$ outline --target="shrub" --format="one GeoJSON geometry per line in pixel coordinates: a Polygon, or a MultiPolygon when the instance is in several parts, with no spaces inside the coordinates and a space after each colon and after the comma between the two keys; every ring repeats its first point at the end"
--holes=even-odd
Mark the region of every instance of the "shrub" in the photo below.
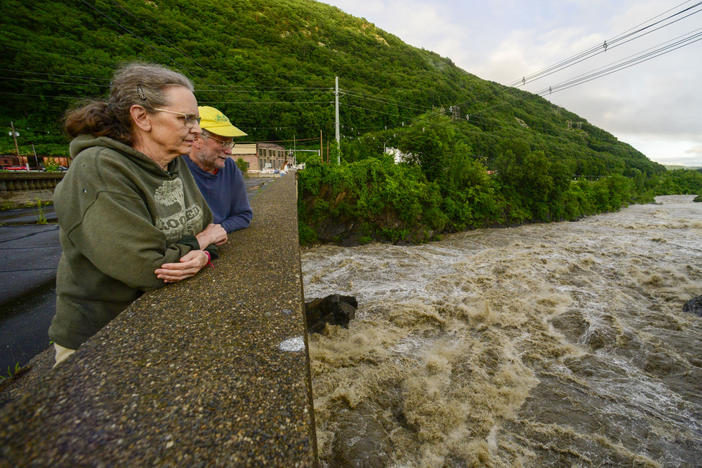
{"type": "Polygon", "coordinates": [[[236,164],[242,173],[244,177],[248,176],[247,172],[249,167],[249,162],[243,160],[241,157],[236,160],[236,164]]]}

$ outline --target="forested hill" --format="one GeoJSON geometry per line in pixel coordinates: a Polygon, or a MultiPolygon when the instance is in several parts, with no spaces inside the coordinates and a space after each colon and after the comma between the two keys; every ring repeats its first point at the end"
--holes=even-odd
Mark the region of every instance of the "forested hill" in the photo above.
{"type": "MultiPolygon", "coordinates": [[[[254,140],[304,139],[333,136],[334,124],[333,89],[335,76],[340,76],[342,153],[347,161],[366,157],[365,152],[387,146],[401,146],[411,130],[444,121],[454,105],[452,132],[458,132],[473,155],[491,165],[507,148],[516,153],[515,142],[546,154],[549,159],[565,160],[574,175],[595,177],[613,172],[629,175],[634,168],[649,175],[664,170],[642,154],[563,108],[556,107],[540,97],[480,79],[432,52],[414,48],[363,19],[356,18],[326,4],[305,0],[197,0],[69,0],[31,2],[5,0],[0,35],[3,43],[0,110],[5,127],[13,120],[20,132],[20,151],[30,154],[32,141],[40,154],[66,154],[66,141],[59,129],[64,110],[82,98],[105,96],[113,71],[119,63],[136,60],[162,63],[183,72],[196,83],[198,103],[219,107],[254,140]]],[[[0,142],[2,152],[15,152],[6,130],[0,142]]]]}

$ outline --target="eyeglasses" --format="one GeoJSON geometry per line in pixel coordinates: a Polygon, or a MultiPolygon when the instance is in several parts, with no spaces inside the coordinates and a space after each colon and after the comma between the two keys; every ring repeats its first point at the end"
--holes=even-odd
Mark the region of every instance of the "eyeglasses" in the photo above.
{"type": "Polygon", "coordinates": [[[161,108],[153,108],[157,111],[164,112],[179,115],[183,117],[185,126],[193,128],[196,123],[199,125],[201,118],[195,114],[189,114],[170,110],[161,108]]]}
{"type": "Polygon", "coordinates": [[[227,140],[229,141],[222,140],[213,136],[213,134],[208,132],[207,137],[212,139],[218,142],[221,146],[223,150],[229,150],[233,149],[234,145],[234,141],[232,140],[227,140]]]}

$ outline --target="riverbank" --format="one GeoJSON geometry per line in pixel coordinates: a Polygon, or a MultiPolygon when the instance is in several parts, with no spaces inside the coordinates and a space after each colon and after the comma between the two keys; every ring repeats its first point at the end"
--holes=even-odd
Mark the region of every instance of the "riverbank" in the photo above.
{"type": "Polygon", "coordinates": [[[466,160],[455,166],[446,166],[430,158],[425,161],[427,165],[412,163],[395,164],[392,158],[368,158],[341,165],[330,165],[310,162],[300,174],[298,210],[301,244],[332,243],[340,245],[361,245],[376,241],[398,244],[416,244],[438,239],[442,235],[495,226],[512,226],[538,222],[574,221],[586,216],[617,211],[628,205],[653,202],[654,196],[666,194],[702,193],[702,173],[695,171],[674,171],[644,174],[639,170],[605,173],[587,177],[569,172],[563,161],[550,159],[538,150],[513,160],[498,158],[492,171],[483,160],[462,156],[466,160]]]}

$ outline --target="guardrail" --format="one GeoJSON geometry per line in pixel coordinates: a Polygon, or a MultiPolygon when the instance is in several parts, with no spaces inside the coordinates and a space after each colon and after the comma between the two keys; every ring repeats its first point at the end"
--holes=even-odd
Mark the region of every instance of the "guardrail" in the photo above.
{"type": "Polygon", "coordinates": [[[5,391],[0,414],[0,460],[11,466],[317,466],[317,455],[297,229],[295,175],[291,174],[265,186],[251,198],[254,218],[250,228],[232,233],[213,269],[207,269],[188,280],[143,295],[58,367],[50,369],[53,358],[51,348],[29,362],[30,370],[5,391]]]}

